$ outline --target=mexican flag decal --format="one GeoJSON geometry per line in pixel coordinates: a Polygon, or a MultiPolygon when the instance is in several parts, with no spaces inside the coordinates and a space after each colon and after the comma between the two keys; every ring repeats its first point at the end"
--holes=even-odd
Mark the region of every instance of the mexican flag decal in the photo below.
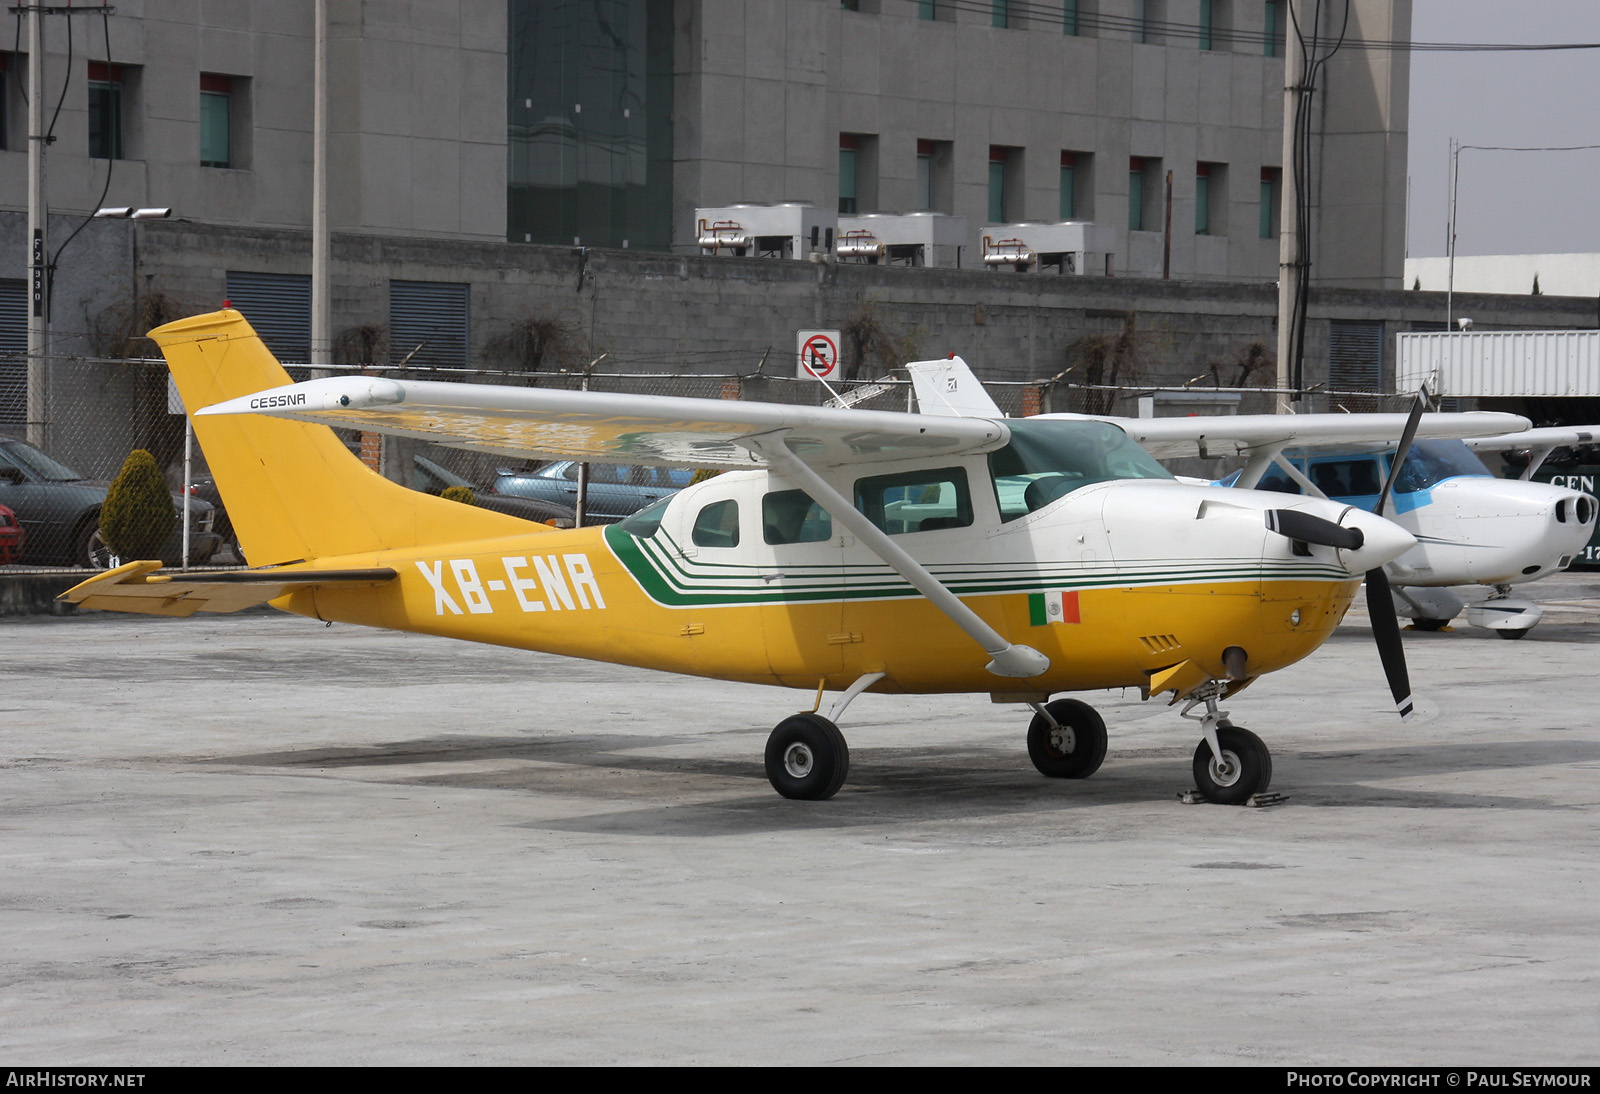
{"type": "Polygon", "coordinates": [[[1081,622],[1079,608],[1079,600],[1077,591],[1053,591],[1029,595],[1030,624],[1036,626],[1058,623],[1076,624],[1081,622]]]}

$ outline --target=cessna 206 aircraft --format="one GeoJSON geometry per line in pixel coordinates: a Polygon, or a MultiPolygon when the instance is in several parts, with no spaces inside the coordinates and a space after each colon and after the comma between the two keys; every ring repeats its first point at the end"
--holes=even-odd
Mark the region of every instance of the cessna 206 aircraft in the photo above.
{"type": "Polygon", "coordinates": [[[1095,421],[1010,421],[348,376],[293,383],[240,314],[227,309],[154,329],[252,568],[242,571],[163,573],[159,561],[130,561],[63,594],[83,607],[182,616],[264,603],[309,617],[439,635],[729,680],[785,685],[817,693],[814,709],[782,719],[764,750],[767,777],[784,797],[825,800],[843,785],[850,756],[837,722],[858,693],[978,693],[1032,707],[1028,754],[1044,775],[1079,779],[1096,771],[1106,753],[1106,726],[1091,706],[1058,693],[1129,686],[1183,700],[1201,735],[1192,770],[1202,795],[1218,803],[1243,803],[1271,782],[1271,754],[1256,735],[1230,723],[1217,701],[1313,652],[1340,622],[1365,575],[1381,654],[1398,710],[1410,713],[1409,682],[1381,566],[1412,547],[1413,537],[1380,516],[1320,499],[1181,485],[1118,427],[1095,421]],[[559,530],[414,492],[379,477],[348,452],[328,425],[384,431],[493,453],[727,468],[614,526],[559,530]],[[839,692],[824,716],[825,691],[839,692]]]}
{"type": "MultiPolygon", "coordinates": [[[[1594,532],[1596,500],[1572,488],[1494,477],[1471,450],[1532,449],[1534,458],[1524,480],[1554,446],[1587,443],[1596,433],[1583,428],[1526,429],[1527,420],[1507,414],[1424,414],[1406,459],[1397,461],[1395,443],[1404,415],[1364,414],[1248,415],[1139,419],[1100,417],[1119,426],[1157,458],[1238,455],[1248,460],[1243,470],[1218,484],[1318,497],[1376,512],[1381,483],[1393,478],[1393,492],[1381,512],[1416,537],[1417,545],[1386,565],[1398,611],[1422,630],[1439,630],[1465,608],[1468,621],[1510,639],[1523,637],[1543,616],[1537,603],[1509,596],[1513,585],[1534,581],[1566,569],[1594,532]],[[1451,586],[1490,585],[1495,594],[1468,606],[1451,586]],[[1522,423],[1516,433],[1503,428],[1506,421],[1522,423]]],[[[999,411],[965,363],[958,359],[908,365],[924,413],[999,416],[999,411]]]]}

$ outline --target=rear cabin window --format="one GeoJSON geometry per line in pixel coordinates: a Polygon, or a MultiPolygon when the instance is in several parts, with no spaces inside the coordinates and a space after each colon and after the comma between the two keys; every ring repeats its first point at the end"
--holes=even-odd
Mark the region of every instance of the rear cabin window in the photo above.
{"type": "Polygon", "coordinates": [[[768,493],[763,497],[762,510],[764,542],[771,545],[777,545],[826,541],[832,537],[831,516],[801,489],[768,493]]]}
{"type": "Polygon", "coordinates": [[[966,472],[958,467],[921,470],[859,479],[855,485],[855,502],[857,509],[882,530],[893,535],[967,527],[973,523],[973,513],[966,472]]]}
{"type": "Polygon", "coordinates": [[[696,546],[728,548],[739,546],[739,523],[737,502],[730,499],[710,504],[702,508],[696,517],[691,534],[692,541],[696,546]]]}

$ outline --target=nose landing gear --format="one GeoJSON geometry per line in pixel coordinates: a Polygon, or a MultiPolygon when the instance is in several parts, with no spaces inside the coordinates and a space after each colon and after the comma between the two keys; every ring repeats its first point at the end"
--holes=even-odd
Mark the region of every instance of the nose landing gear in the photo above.
{"type": "Polygon", "coordinates": [[[1182,713],[1184,717],[1197,718],[1201,723],[1203,738],[1195,752],[1192,768],[1197,787],[1203,798],[1217,804],[1240,805],[1268,789],[1272,775],[1271,752],[1257,735],[1228,721],[1226,712],[1219,711],[1216,705],[1221,686],[1214,685],[1188,702],[1182,713]],[[1206,708],[1204,715],[1194,715],[1189,712],[1203,702],[1206,708]]]}

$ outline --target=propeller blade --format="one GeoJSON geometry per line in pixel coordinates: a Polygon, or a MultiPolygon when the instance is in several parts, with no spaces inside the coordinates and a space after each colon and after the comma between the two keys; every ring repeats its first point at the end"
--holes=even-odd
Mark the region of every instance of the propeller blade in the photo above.
{"type": "Polygon", "coordinates": [[[1369,616],[1385,674],[1397,709],[1403,721],[1411,719],[1414,710],[1409,678],[1399,625],[1387,576],[1381,566],[1366,573],[1365,584],[1369,616]]]}
{"type": "Polygon", "coordinates": [[[1381,516],[1400,471],[1406,460],[1422,415],[1426,408],[1427,402],[1425,391],[1419,391],[1407,420],[1397,451],[1391,459],[1389,473],[1372,512],[1381,516]]]}
{"type": "Polygon", "coordinates": [[[1365,537],[1361,529],[1352,527],[1348,528],[1323,518],[1298,510],[1288,509],[1266,510],[1265,518],[1268,529],[1293,540],[1346,550],[1358,550],[1364,546],[1365,537]]]}

